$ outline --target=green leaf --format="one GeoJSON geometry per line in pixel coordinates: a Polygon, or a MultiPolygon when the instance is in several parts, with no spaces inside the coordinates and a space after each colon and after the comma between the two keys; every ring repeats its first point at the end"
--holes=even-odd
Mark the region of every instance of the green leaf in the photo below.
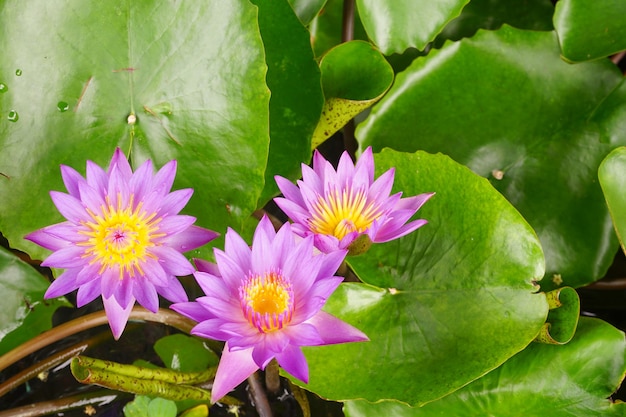
{"type": "Polygon", "coordinates": [[[149,397],[139,395],[132,401],[124,406],[124,417],[175,417],[177,410],[175,403],[172,401],[157,397],[152,399],[149,397]]]}
{"type": "Polygon", "coordinates": [[[275,174],[294,180],[301,176],[301,162],[309,163],[311,156],[311,137],[320,116],[324,99],[320,79],[320,69],[314,58],[309,33],[301,24],[286,0],[251,0],[259,9],[259,24],[264,44],[268,68],[267,83],[271,91],[270,108],[270,146],[267,170],[265,174],[265,185],[259,204],[260,208],[272,197],[278,193],[278,188],[274,179],[275,174]]]}
{"type": "MultiPolygon", "coordinates": [[[[311,36],[311,41],[316,57],[322,56],[329,50],[342,42],[342,34],[344,7],[344,0],[327,0],[321,12],[312,21],[309,28],[311,36]]],[[[353,39],[364,40],[368,39],[358,14],[355,11],[353,26],[353,39]]]]}
{"type": "Polygon", "coordinates": [[[411,46],[421,50],[439,34],[446,24],[459,15],[469,0],[442,0],[435,2],[428,0],[357,0],[358,11],[366,31],[370,38],[380,49],[384,54],[401,53],[411,46]]]}
{"type": "Polygon", "coordinates": [[[184,372],[199,372],[204,370],[211,366],[217,366],[218,360],[217,355],[212,351],[207,348],[201,340],[182,334],[176,334],[160,338],[154,345],[154,349],[166,366],[171,369],[184,372]]]}
{"type": "Polygon", "coordinates": [[[51,317],[58,307],[71,305],[63,298],[44,300],[43,296],[49,285],[48,281],[32,267],[4,248],[0,246],[0,293],[3,299],[0,311],[0,356],[52,327],[51,317]]]}
{"type": "Polygon", "coordinates": [[[532,294],[537,288],[535,281],[543,276],[543,255],[536,236],[521,216],[487,181],[443,155],[432,155],[422,152],[408,154],[385,150],[375,157],[378,175],[393,166],[396,170],[395,188],[407,196],[433,191],[437,193],[418,211],[429,223],[411,234],[393,242],[373,245],[366,255],[349,258],[349,263],[365,284],[342,284],[329,300],[324,310],[358,327],[369,336],[370,342],[306,348],[305,352],[310,368],[310,380],[306,388],[324,397],[334,399],[366,399],[370,401],[394,399],[414,405],[421,405],[446,395],[498,366],[525,347],[537,335],[547,315],[548,307],[544,294],[532,294]]]}
{"type": "Polygon", "coordinates": [[[458,40],[464,37],[472,37],[478,29],[497,30],[504,24],[523,29],[546,31],[553,30],[552,18],[554,13],[554,6],[551,0],[529,0],[512,2],[508,0],[471,0],[463,9],[460,15],[454,19],[445,27],[435,43],[440,47],[445,39],[458,40]]]}
{"type": "Polygon", "coordinates": [[[58,166],[63,163],[83,172],[87,158],[105,167],[117,145],[127,152],[134,167],[150,157],[158,168],[171,159],[178,159],[178,171],[174,188],[194,187],[195,193],[184,212],[197,216],[198,224],[223,233],[228,224],[238,229],[246,217],[255,209],[263,186],[269,145],[268,113],[269,91],[265,83],[266,67],[255,7],[244,0],[224,2],[213,0],[198,3],[117,0],[113,2],[60,0],[53,3],[42,0],[8,0],[0,10],[1,38],[0,82],[9,87],[0,97],[0,173],[0,228],[15,248],[25,249],[38,258],[46,256],[46,251],[22,240],[23,234],[62,220],[48,196],[48,190],[64,190],[58,166]],[[7,113],[13,109],[19,114],[19,120],[12,123],[6,120],[7,113]],[[128,115],[136,117],[135,123],[128,124],[128,115]],[[34,28],[24,37],[25,28],[34,28]]]}
{"type": "Polygon", "coordinates": [[[626,147],[621,147],[615,149],[604,159],[599,168],[598,173],[599,180],[613,221],[614,227],[623,250],[626,254],[626,241],[625,243],[626,234],[626,147]]]}
{"type": "MultiPolygon", "coordinates": [[[[556,286],[550,278],[560,276],[564,285],[577,287],[599,279],[613,260],[617,244],[597,180],[597,166],[614,145],[600,142],[599,128],[588,120],[601,103],[621,82],[622,76],[610,62],[601,61],[571,66],[560,59],[555,33],[524,31],[505,26],[496,32],[482,31],[472,38],[453,43],[414,61],[408,69],[397,76],[393,86],[383,99],[373,107],[369,117],[357,127],[356,135],[362,147],[371,145],[375,151],[387,147],[405,151],[425,150],[429,152],[443,152],[491,181],[529,222],[539,236],[546,258],[547,280],[541,283],[548,290],[556,286]]],[[[623,133],[614,132],[626,143],[623,133]]]]}
{"type": "Polygon", "coordinates": [[[374,104],[389,88],[393,81],[393,69],[381,54],[369,42],[359,41],[350,41],[342,44],[330,50],[322,59],[320,66],[322,74],[322,85],[325,98],[322,114],[313,134],[312,147],[315,148],[344,126],[347,122],[361,112],[374,104]]]}
{"type": "Polygon", "coordinates": [[[599,126],[600,130],[600,140],[611,145],[612,147],[626,144],[626,79],[622,79],[620,85],[611,92],[592,115],[591,120],[599,126]]]}
{"type": "Polygon", "coordinates": [[[320,11],[326,2],[326,0],[289,0],[289,3],[300,20],[304,25],[308,25],[311,21],[320,11]]]}
{"type": "Polygon", "coordinates": [[[545,324],[535,341],[553,344],[564,344],[569,342],[574,335],[578,323],[580,307],[580,301],[577,292],[570,287],[563,287],[546,293],[546,296],[550,310],[545,324]]]}
{"type": "Polygon", "coordinates": [[[467,417],[480,416],[515,417],[522,416],[579,417],[603,417],[624,416],[626,412],[626,403],[613,403],[607,399],[618,387],[626,370],[625,361],[626,346],[623,333],[601,320],[582,317],[575,336],[567,345],[559,346],[534,343],[495,370],[448,396],[419,408],[410,408],[396,402],[373,404],[362,401],[351,401],[346,404],[344,410],[347,417],[373,417],[384,416],[407,417],[461,416],[467,417]]]}
{"type": "Polygon", "coordinates": [[[557,3],[554,18],[554,25],[558,34],[564,59],[573,62],[587,61],[605,57],[626,49],[626,2],[619,0],[590,1],[584,0],[562,0],[557,3]]]}

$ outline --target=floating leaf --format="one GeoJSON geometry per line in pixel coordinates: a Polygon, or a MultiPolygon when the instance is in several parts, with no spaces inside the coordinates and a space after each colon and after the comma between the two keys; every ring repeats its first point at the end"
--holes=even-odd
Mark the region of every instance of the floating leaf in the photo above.
{"type": "Polygon", "coordinates": [[[326,2],[326,0],[289,0],[289,3],[300,20],[304,25],[308,25],[313,18],[318,14],[326,2]]]}
{"type": "Polygon", "coordinates": [[[531,342],[544,323],[548,310],[545,294],[533,294],[537,287],[534,281],[543,275],[543,255],[536,236],[521,216],[487,181],[443,155],[432,155],[422,152],[408,154],[385,150],[375,157],[378,174],[392,167],[396,168],[395,188],[407,196],[433,191],[437,193],[418,212],[430,222],[410,235],[390,243],[373,245],[366,256],[349,257],[349,263],[365,284],[342,284],[327,303],[325,310],[349,322],[367,334],[369,342],[309,348],[305,350],[310,369],[310,380],[306,388],[324,397],[339,400],[362,398],[372,401],[394,399],[414,405],[420,405],[444,396],[500,365],[531,342]]]}
{"type": "Polygon", "coordinates": [[[369,43],[362,41],[352,41],[340,45],[330,50],[323,58],[320,64],[322,75],[322,83],[325,99],[321,117],[313,134],[312,147],[315,148],[344,126],[352,118],[375,103],[390,88],[394,77],[392,68],[380,53],[369,43]]]}
{"type": "Polygon", "coordinates": [[[183,334],[175,334],[159,339],[154,345],[155,351],[168,368],[185,372],[199,372],[211,366],[217,366],[218,360],[217,355],[206,347],[203,341],[183,334]]]}
{"type": "Polygon", "coordinates": [[[9,90],[0,95],[0,108],[19,112],[19,120],[14,123],[0,121],[0,228],[14,247],[25,249],[38,259],[49,253],[21,239],[26,233],[62,220],[48,195],[49,190],[64,190],[58,166],[63,163],[83,172],[87,158],[105,166],[117,145],[129,154],[134,168],[150,157],[158,168],[171,159],[178,159],[178,171],[174,188],[194,187],[195,193],[184,211],[198,217],[198,224],[223,233],[227,224],[237,228],[255,208],[263,186],[269,146],[268,112],[269,92],[265,82],[266,67],[255,7],[245,0],[191,2],[106,2],[71,0],[49,2],[41,0],[9,0],[0,8],[1,49],[0,73],[9,90]],[[69,110],[62,112],[56,107],[60,101],[67,102],[69,110]],[[12,75],[17,68],[21,69],[21,76],[12,75]],[[25,28],[36,28],[25,36],[25,28]]]}
{"type": "MultiPolygon", "coordinates": [[[[622,80],[622,76],[608,60],[571,66],[560,59],[555,33],[517,30],[504,25],[499,31],[482,31],[472,38],[449,44],[425,57],[416,59],[408,69],[397,76],[393,86],[383,99],[373,107],[369,117],[357,127],[356,135],[363,147],[370,145],[376,150],[388,147],[404,151],[425,150],[429,152],[443,152],[491,181],[529,222],[539,236],[546,258],[547,279],[542,283],[546,291],[556,287],[551,278],[561,277],[561,285],[577,287],[599,279],[613,260],[617,244],[597,180],[597,166],[615,144],[601,143],[597,125],[587,120],[622,80]]],[[[613,132],[625,142],[623,132],[613,132]]]]}
{"type": "Polygon", "coordinates": [[[554,24],[559,37],[563,57],[569,61],[576,62],[592,60],[608,56],[626,49],[626,3],[622,0],[606,0],[598,1],[576,0],[560,0],[556,5],[554,24]]]}
{"type": "MultiPolygon", "coordinates": [[[[626,415],[626,403],[613,403],[607,398],[617,389],[626,371],[625,361],[626,345],[623,332],[598,319],[582,317],[575,336],[568,344],[560,346],[534,343],[495,370],[448,396],[419,408],[411,408],[396,402],[373,404],[362,401],[351,401],[345,404],[344,410],[347,417],[372,417],[385,416],[404,417],[483,416],[513,417],[524,416],[577,417],[616,417],[626,415]]],[[[421,380],[415,379],[415,385],[421,384],[421,380]]]]}
{"type": "Polygon", "coordinates": [[[172,401],[157,397],[153,399],[145,396],[138,396],[132,401],[124,406],[124,417],[175,417],[177,412],[176,404],[172,401]]]}
{"type": "Polygon", "coordinates": [[[535,341],[553,344],[564,344],[569,342],[575,333],[578,321],[580,308],[580,301],[577,292],[570,287],[563,287],[546,293],[546,296],[550,310],[545,324],[535,341]]]}
{"type": "Polygon", "coordinates": [[[52,316],[58,307],[71,305],[63,298],[48,300],[43,300],[43,296],[49,285],[49,281],[45,278],[32,267],[4,248],[0,247],[0,293],[3,299],[0,311],[0,356],[15,348],[22,343],[38,335],[52,327],[52,316]]]}
{"type": "Polygon", "coordinates": [[[612,217],[614,226],[623,251],[626,253],[626,215],[626,147],[621,147],[615,149],[607,156],[599,167],[598,176],[610,212],[612,217]]]}
{"type": "Polygon", "coordinates": [[[384,54],[401,53],[411,46],[421,50],[438,35],[445,25],[459,15],[464,6],[470,1],[468,0],[440,0],[436,2],[429,0],[356,0],[359,14],[368,35],[384,54]]]}

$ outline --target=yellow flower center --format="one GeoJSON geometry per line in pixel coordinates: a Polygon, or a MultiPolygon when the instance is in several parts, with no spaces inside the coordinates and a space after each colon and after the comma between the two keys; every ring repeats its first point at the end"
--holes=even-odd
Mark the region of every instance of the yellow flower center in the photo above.
{"type": "Polygon", "coordinates": [[[141,264],[147,257],[152,256],[146,249],[155,246],[154,239],[165,235],[157,233],[161,218],[155,219],[156,213],[149,214],[142,210],[142,202],[133,208],[133,195],[126,206],[122,207],[121,198],[118,194],[118,206],[112,206],[107,196],[107,205],[102,207],[102,214],[96,214],[88,209],[93,221],[83,223],[89,230],[81,232],[87,236],[87,240],[78,244],[86,247],[84,256],[92,258],[90,263],[97,263],[101,264],[99,274],[111,267],[119,267],[120,279],[128,276],[143,275],[141,264]]]}
{"type": "Polygon", "coordinates": [[[380,216],[381,212],[377,204],[373,201],[368,203],[366,194],[364,189],[356,191],[349,189],[338,190],[336,189],[321,197],[313,207],[312,214],[310,221],[310,228],[315,233],[335,236],[339,241],[349,233],[355,231],[360,233],[366,231],[375,219],[380,216]]]}
{"type": "Polygon", "coordinates": [[[261,332],[266,333],[281,329],[292,320],[293,308],[293,294],[290,282],[280,274],[271,272],[261,276],[253,275],[248,277],[240,288],[240,297],[242,309],[247,320],[261,332]]]}

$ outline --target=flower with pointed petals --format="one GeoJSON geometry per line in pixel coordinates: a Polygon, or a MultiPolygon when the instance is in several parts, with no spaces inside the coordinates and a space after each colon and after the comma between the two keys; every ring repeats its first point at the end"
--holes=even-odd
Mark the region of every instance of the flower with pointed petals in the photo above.
{"type": "Polygon", "coordinates": [[[187,295],[176,277],[194,273],[194,268],[182,253],[203,245],[216,237],[218,233],[193,225],[196,218],[178,214],[191,198],[193,189],[184,189],[170,192],[176,172],[176,161],[170,161],[154,175],[152,163],[148,160],[134,172],[119,147],[114,153],[107,172],[91,161],[87,161],[85,178],[69,166],[61,166],[62,177],[69,194],[53,191],[49,194],[58,210],[68,220],[43,228],[24,237],[53,252],[41,265],[66,269],[48,288],[44,298],[55,298],[77,289],[77,306],[81,307],[101,295],[112,333],[116,339],[122,334],[135,301],[154,313],[159,307],[158,294],[174,302],[188,301],[187,295]]]}
{"type": "Polygon", "coordinates": [[[196,335],[226,342],[218,368],[212,391],[212,402],[217,401],[258,369],[263,369],[274,358],[288,372],[308,384],[308,367],[300,346],[312,346],[369,340],[366,335],[352,326],[321,310],[327,299],[343,279],[334,275],[345,256],[345,250],[324,254],[314,250],[312,237],[301,239],[292,232],[290,224],[286,224],[276,233],[270,221],[265,216],[256,229],[251,247],[233,230],[227,231],[224,251],[215,249],[216,264],[200,261],[195,262],[199,271],[194,274],[206,295],[193,302],[172,304],[172,309],[198,322],[191,332],[196,335]]]}
{"type": "Polygon", "coordinates": [[[348,248],[351,255],[357,255],[366,251],[372,243],[385,242],[404,236],[427,223],[423,218],[406,223],[434,193],[426,193],[402,199],[402,192],[389,196],[393,185],[395,169],[391,168],[374,181],[374,164],[372,150],[368,146],[355,165],[346,151],[341,155],[337,170],[315,150],[312,167],[302,164],[303,178],[295,185],[288,180],[279,176],[275,177],[278,186],[285,197],[274,198],[277,205],[293,220],[293,231],[303,237],[311,235],[315,236],[315,246],[322,252],[348,248]]]}

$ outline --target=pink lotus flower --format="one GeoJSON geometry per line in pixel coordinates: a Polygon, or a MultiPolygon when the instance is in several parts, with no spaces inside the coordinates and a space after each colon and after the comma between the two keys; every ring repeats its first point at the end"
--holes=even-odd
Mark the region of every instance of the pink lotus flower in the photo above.
{"type": "Polygon", "coordinates": [[[115,152],[107,172],[91,161],[87,161],[86,179],[69,166],[61,166],[62,177],[69,194],[54,191],[50,193],[53,202],[67,221],[49,226],[29,234],[26,238],[53,252],[41,265],[66,269],[48,288],[44,298],[55,298],[77,289],[77,306],[81,307],[101,295],[112,332],[116,340],[122,334],[135,301],[154,313],[159,307],[158,294],[174,302],[187,301],[187,296],[176,276],[188,275],[194,272],[193,266],[181,253],[198,247],[215,238],[218,233],[192,225],[196,218],[178,214],[191,198],[193,190],[187,188],[169,193],[176,173],[176,161],[170,161],[154,175],[151,161],[147,161],[134,172],[119,147],[115,152]]]}
{"type": "Polygon", "coordinates": [[[290,225],[286,224],[276,233],[265,216],[257,226],[251,249],[235,231],[227,230],[224,252],[215,248],[216,265],[202,261],[195,262],[199,270],[194,275],[206,295],[193,302],[172,304],[174,310],[198,322],[191,332],[196,335],[226,342],[218,368],[212,391],[212,402],[217,401],[258,369],[263,369],[274,357],[287,372],[308,384],[308,367],[300,346],[312,346],[369,340],[365,334],[348,324],[321,310],[327,299],[343,279],[333,275],[345,257],[345,251],[336,251],[330,254],[315,254],[312,237],[301,239],[293,234],[290,225]]]}
{"type": "Polygon", "coordinates": [[[355,165],[345,151],[340,159],[337,170],[315,150],[312,169],[306,165],[302,165],[303,179],[297,182],[297,187],[286,179],[278,176],[274,178],[285,198],[275,198],[275,203],[293,220],[293,231],[302,237],[311,235],[315,236],[315,246],[322,252],[348,248],[351,255],[357,255],[367,250],[372,242],[386,242],[403,236],[428,223],[422,219],[406,223],[434,193],[427,193],[402,199],[401,192],[390,196],[395,172],[393,168],[387,171],[374,181],[374,164],[372,150],[368,147],[355,165]]]}

